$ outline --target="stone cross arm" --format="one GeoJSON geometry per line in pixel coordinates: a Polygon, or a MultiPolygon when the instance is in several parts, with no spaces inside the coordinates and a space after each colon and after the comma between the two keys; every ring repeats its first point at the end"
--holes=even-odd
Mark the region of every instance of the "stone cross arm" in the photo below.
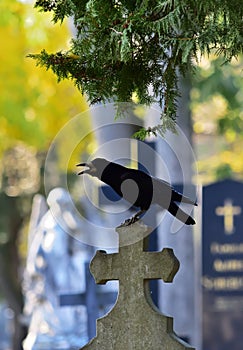
{"type": "MultiPolygon", "coordinates": [[[[120,248],[119,253],[107,254],[103,251],[97,251],[91,263],[90,268],[91,272],[93,275],[97,284],[103,284],[110,280],[118,280],[122,283],[122,280],[126,281],[129,275],[135,276],[139,276],[139,280],[156,279],[161,279],[165,282],[172,282],[175,275],[179,268],[179,262],[175,256],[172,249],[166,248],[159,252],[149,252],[143,251],[143,241],[136,242],[136,248],[134,251],[134,245],[120,248]]],[[[127,287],[129,288],[130,283],[127,287]]]]}

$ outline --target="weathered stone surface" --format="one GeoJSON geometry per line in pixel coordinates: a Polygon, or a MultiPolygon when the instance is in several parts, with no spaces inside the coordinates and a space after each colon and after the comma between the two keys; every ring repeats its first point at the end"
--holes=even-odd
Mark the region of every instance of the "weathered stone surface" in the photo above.
{"type": "Polygon", "coordinates": [[[95,278],[96,283],[104,283],[109,280],[119,280],[119,295],[116,304],[109,314],[97,321],[97,336],[81,349],[98,350],[139,350],[143,349],[154,350],[183,350],[192,348],[177,338],[173,331],[173,320],[161,314],[154,305],[149,294],[148,283],[149,279],[162,279],[166,282],[171,282],[179,267],[179,263],[174,255],[172,250],[166,248],[159,252],[148,252],[144,251],[147,238],[145,238],[150,232],[147,226],[137,223],[130,226],[117,228],[120,244],[119,253],[109,254],[99,251],[96,254],[91,263],[90,269],[95,278]],[[136,243],[129,244],[129,237],[133,237],[132,241],[136,243]]]}

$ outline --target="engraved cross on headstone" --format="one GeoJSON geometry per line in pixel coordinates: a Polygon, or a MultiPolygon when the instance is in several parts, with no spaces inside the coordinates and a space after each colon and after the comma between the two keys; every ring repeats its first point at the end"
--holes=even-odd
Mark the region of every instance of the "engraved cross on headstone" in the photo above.
{"type": "Polygon", "coordinates": [[[220,216],[224,216],[224,229],[226,234],[233,234],[234,232],[234,216],[236,215],[240,215],[241,213],[241,207],[239,206],[233,206],[233,204],[232,200],[228,199],[226,199],[223,206],[218,207],[215,209],[216,215],[220,216]]]}
{"type": "Polygon", "coordinates": [[[90,267],[92,273],[97,283],[101,284],[111,280],[119,280],[119,293],[117,301],[114,307],[109,314],[97,321],[97,336],[81,349],[118,350],[138,350],[142,349],[157,350],[184,350],[191,347],[179,339],[173,332],[173,320],[159,313],[152,301],[149,294],[148,281],[152,279],[162,279],[166,282],[171,282],[179,267],[179,263],[171,249],[165,248],[159,252],[149,252],[144,250],[149,232],[148,227],[139,223],[136,223],[130,226],[117,228],[119,239],[119,253],[107,254],[103,251],[98,251],[92,261],[90,267]]]}

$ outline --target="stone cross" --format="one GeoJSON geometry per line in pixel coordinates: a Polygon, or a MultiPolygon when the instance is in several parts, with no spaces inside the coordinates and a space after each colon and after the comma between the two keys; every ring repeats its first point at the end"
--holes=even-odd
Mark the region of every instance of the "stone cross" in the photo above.
{"type": "Polygon", "coordinates": [[[119,280],[119,293],[117,301],[112,310],[104,317],[97,320],[97,336],[81,349],[100,350],[183,350],[192,348],[178,338],[173,331],[173,320],[161,314],[153,303],[150,294],[148,287],[148,281],[152,279],[162,279],[166,282],[172,282],[174,276],[179,268],[179,263],[171,249],[165,248],[160,252],[149,252],[145,250],[144,251],[148,236],[151,232],[146,225],[138,223],[125,227],[120,227],[116,229],[119,236],[119,253],[107,254],[103,251],[98,251],[91,262],[90,269],[97,283],[102,284],[110,280],[119,280]]]}

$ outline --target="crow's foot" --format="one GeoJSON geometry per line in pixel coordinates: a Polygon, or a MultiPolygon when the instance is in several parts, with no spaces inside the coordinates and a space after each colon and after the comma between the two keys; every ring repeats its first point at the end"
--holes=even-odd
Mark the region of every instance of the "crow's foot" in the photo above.
{"type": "Polygon", "coordinates": [[[134,216],[130,218],[125,220],[126,221],[122,223],[119,227],[125,227],[130,225],[138,221],[140,218],[136,216],[134,216]]]}
{"type": "Polygon", "coordinates": [[[140,211],[135,214],[135,215],[130,218],[126,220],[124,220],[126,221],[119,226],[120,227],[125,227],[130,225],[133,224],[139,220],[141,215],[146,211],[144,210],[140,210],[140,211]]]}

